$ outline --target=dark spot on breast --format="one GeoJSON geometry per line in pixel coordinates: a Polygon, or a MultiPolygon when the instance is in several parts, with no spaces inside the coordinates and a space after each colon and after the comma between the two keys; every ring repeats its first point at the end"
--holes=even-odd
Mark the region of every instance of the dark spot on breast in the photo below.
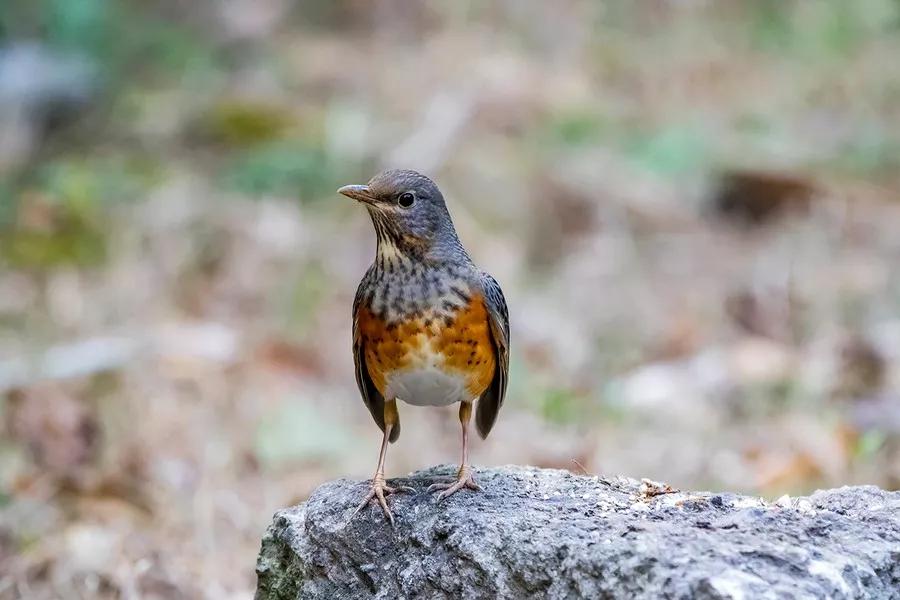
{"type": "Polygon", "coordinates": [[[454,322],[454,317],[450,315],[445,315],[443,318],[444,323],[446,327],[452,327],[452,326],[454,322]]]}
{"type": "Polygon", "coordinates": [[[430,318],[426,318],[424,321],[424,327],[428,328],[432,326],[433,320],[430,318]]]}
{"type": "Polygon", "coordinates": [[[468,303],[471,299],[470,295],[463,290],[459,287],[454,285],[450,289],[452,293],[465,303],[468,303]]]}
{"type": "Polygon", "coordinates": [[[442,303],[442,308],[447,311],[451,311],[456,309],[456,305],[452,302],[448,300],[444,300],[442,303]]]}

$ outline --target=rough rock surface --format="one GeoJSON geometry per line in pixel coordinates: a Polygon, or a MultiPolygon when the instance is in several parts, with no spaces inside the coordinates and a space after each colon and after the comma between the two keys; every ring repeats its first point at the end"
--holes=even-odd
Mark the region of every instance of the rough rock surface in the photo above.
{"type": "Polygon", "coordinates": [[[680,492],[644,480],[579,476],[562,471],[512,467],[479,470],[477,476],[484,493],[460,492],[439,504],[424,489],[439,476],[453,473],[449,466],[415,473],[395,482],[414,487],[418,492],[389,498],[397,524],[392,530],[377,506],[369,506],[348,522],[350,515],[368,488],[365,482],[338,480],[319,487],[305,504],[278,512],[263,541],[257,565],[258,581],[257,600],[374,598],[900,598],[900,494],[869,486],[820,491],[806,498],[782,498],[773,502],[728,493],[680,492]]]}

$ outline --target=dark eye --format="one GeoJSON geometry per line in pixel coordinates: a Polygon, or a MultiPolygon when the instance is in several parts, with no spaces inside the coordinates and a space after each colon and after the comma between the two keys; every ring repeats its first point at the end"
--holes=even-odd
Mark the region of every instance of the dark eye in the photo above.
{"type": "Polygon", "coordinates": [[[402,207],[407,208],[411,206],[414,202],[415,198],[413,193],[409,192],[404,192],[399,196],[398,200],[398,204],[402,207]]]}

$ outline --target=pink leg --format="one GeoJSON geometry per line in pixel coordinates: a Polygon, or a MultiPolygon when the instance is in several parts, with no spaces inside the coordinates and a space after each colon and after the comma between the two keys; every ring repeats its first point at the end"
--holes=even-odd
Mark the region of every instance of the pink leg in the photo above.
{"type": "Polygon", "coordinates": [[[462,402],[459,411],[459,417],[462,428],[462,461],[455,481],[451,483],[436,483],[428,487],[429,492],[443,490],[437,497],[438,501],[442,500],[462,489],[465,488],[477,491],[481,491],[481,487],[475,482],[474,476],[474,472],[468,464],[468,428],[472,410],[472,402],[462,402]]]}

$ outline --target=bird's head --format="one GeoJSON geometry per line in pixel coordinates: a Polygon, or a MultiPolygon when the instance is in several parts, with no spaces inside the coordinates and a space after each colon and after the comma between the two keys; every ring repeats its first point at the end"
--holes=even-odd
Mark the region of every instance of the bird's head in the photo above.
{"type": "Polygon", "coordinates": [[[442,194],[434,182],[426,176],[412,170],[387,170],[375,176],[366,185],[349,185],[339,188],[338,193],[363,203],[370,213],[378,238],[379,252],[399,251],[404,254],[417,254],[425,256],[442,246],[455,246],[459,243],[442,194]]]}

